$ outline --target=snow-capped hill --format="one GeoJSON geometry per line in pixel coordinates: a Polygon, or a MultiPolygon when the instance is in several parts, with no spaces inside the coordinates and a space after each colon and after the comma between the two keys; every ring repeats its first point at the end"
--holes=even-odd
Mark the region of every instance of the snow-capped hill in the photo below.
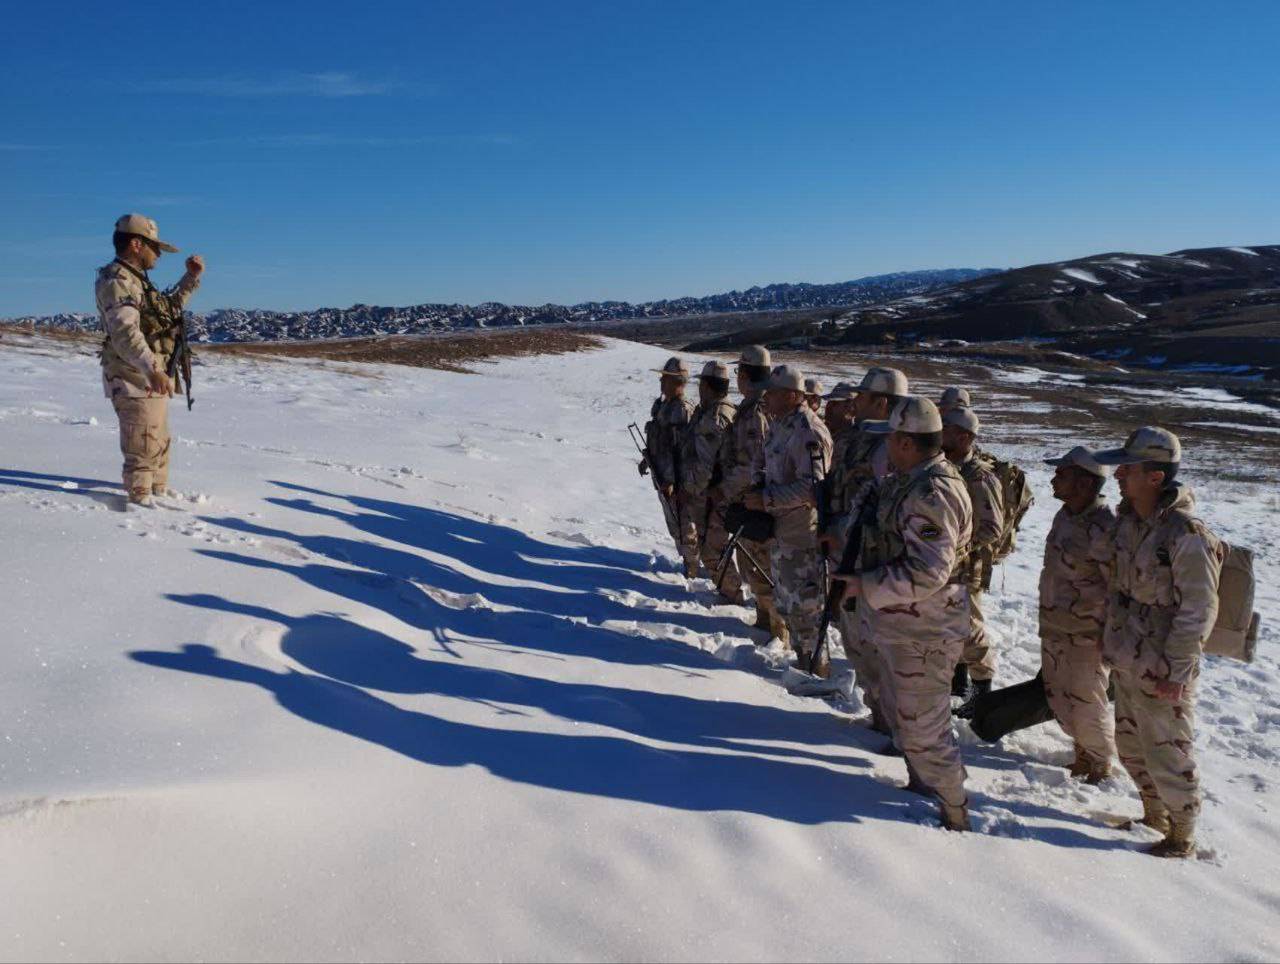
{"type": "MultiPolygon", "coordinates": [[[[549,304],[535,307],[488,302],[473,306],[454,304],[420,304],[401,308],[358,304],[345,308],[323,308],[294,312],[232,308],[192,314],[192,340],[226,342],[355,337],[390,334],[417,334],[458,329],[591,322],[630,319],[663,318],[743,311],[857,306],[930,290],[992,273],[998,269],[944,269],[893,273],[833,284],[776,284],[702,297],[689,297],[635,304],[622,301],[587,302],[571,306],[549,304]]],[[[17,318],[13,321],[73,329],[96,328],[96,314],[66,313],[52,316],[17,318]]]]}

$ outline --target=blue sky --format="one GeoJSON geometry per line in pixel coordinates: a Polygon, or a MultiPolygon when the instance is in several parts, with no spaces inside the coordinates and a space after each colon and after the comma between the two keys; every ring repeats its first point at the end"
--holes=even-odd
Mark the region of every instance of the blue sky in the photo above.
{"type": "MultiPolygon", "coordinates": [[[[530,304],[702,294],[778,281],[831,281],[923,267],[1010,266],[1114,250],[1161,252],[1192,246],[1280,242],[1280,67],[1280,3],[1114,3],[357,3],[100,4],[51,2],[7,8],[0,70],[0,315],[92,308],[92,269],[109,259],[112,221],[134,209],[155,217],[167,239],[207,257],[208,280],[193,307],[303,307],[495,300],[530,304]]],[[[155,273],[166,283],[181,270],[173,255],[155,273]]]]}

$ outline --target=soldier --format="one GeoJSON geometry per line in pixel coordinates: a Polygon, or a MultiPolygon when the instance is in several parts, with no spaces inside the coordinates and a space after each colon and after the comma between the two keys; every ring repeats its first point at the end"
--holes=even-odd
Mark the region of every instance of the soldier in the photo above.
{"type": "MultiPolygon", "coordinates": [[[[727,504],[742,502],[752,485],[755,460],[762,448],[771,421],[763,404],[764,387],[771,372],[769,351],[762,346],[750,345],[742,349],[736,373],[737,385],[743,397],[724,440],[719,456],[722,480],[718,492],[714,486],[710,493],[715,501],[727,504]]],[[[771,542],[756,542],[743,539],[740,544],[745,553],[736,560],[755,597],[756,611],[755,627],[767,630],[786,642],[787,630],[775,607],[773,590],[759,572],[744,558],[747,552],[763,567],[769,567],[771,542]]]]}
{"type": "Polygon", "coordinates": [[[777,607],[787,627],[791,645],[813,672],[825,677],[828,664],[824,653],[822,665],[813,666],[808,658],[816,651],[825,595],[817,540],[818,492],[829,466],[832,443],[825,426],[806,402],[804,378],[799,370],[786,364],[773,369],[765,397],[773,422],[761,453],[757,457],[754,472],[754,487],[744,500],[747,508],[768,511],[776,521],[771,563],[777,607]]]}
{"type": "MultiPolygon", "coordinates": [[[[875,482],[886,477],[892,471],[885,435],[865,431],[865,426],[874,421],[887,419],[894,405],[907,396],[909,388],[906,376],[897,369],[876,367],[869,370],[858,387],[852,388],[850,406],[853,421],[834,439],[831,472],[827,488],[826,524],[820,540],[824,550],[835,565],[841,562],[845,545],[863,506],[870,508],[875,482]]],[[[892,721],[882,711],[879,693],[881,666],[871,627],[872,615],[868,607],[859,607],[853,614],[841,607],[835,615],[845,653],[855,673],[856,683],[871,714],[870,723],[873,729],[886,734],[891,732],[892,721]]]]}
{"type": "MultiPolygon", "coordinates": [[[[699,403],[694,410],[681,452],[681,466],[683,473],[679,495],[684,512],[691,518],[698,534],[701,561],[706,571],[716,578],[715,566],[729,538],[723,523],[724,504],[713,500],[709,492],[719,481],[718,453],[735,415],[735,407],[727,398],[729,387],[728,367],[722,362],[709,360],[704,366],[699,379],[699,403]]],[[[730,559],[718,590],[728,602],[742,603],[741,578],[734,560],[730,559]]]]}
{"type": "MultiPolygon", "coordinates": [[[[848,382],[838,382],[830,393],[823,396],[827,403],[823,419],[834,444],[846,427],[854,423],[854,412],[853,403],[857,390],[855,386],[848,382]]],[[[836,453],[833,448],[833,466],[835,463],[836,453]]]]}
{"type": "Polygon", "coordinates": [[[858,598],[858,610],[871,609],[874,635],[883,668],[880,694],[909,767],[907,788],[938,799],[943,827],[954,830],[969,830],[964,769],[951,721],[949,694],[952,671],[962,652],[969,628],[968,595],[963,584],[964,556],[972,531],[972,507],[963,478],[941,452],[942,421],[934,402],[920,396],[898,402],[888,421],[867,426],[867,431],[886,435],[894,473],[879,483],[876,516],[864,530],[861,558],[857,573],[844,576],[844,596],[858,598]]]}
{"type": "Polygon", "coordinates": [[[971,408],[970,392],[966,388],[952,386],[947,388],[942,392],[938,404],[939,412],[944,416],[951,410],[957,408],[971,408]]]}
{"type": "Polygon", "coordinates": [[[1053,495],[1064,504],[1055,516],[1047,539],[1039,585],[1039,620],[1044,688],[1055,717],[1074,744],[1075,756],[1069,772],[1093,785],[1109,777],[1115,749],[1114,723],[1107,693],[1109,672],[1102,660],[1102,630],[1107,601],[1109,540],[1116,516],[1101,493],[1111,470],[1097,462],[1089,450],[1079,445],[1062,457],[1044,460],[1056,469],[1052,481],[1053,495]]]}
{"type": "Polygon", "coordinates": [[[198,254],[186,259],[186,272],[175,286],[162,293],[156,289],[147,275],[164,252],[178,252],[177,248],[159,239],[155,221],[133,213],[117,220],[112,240],[117,257],[98,271],[95,288],[96,303],[105,335],[101,356],[104,391],[118,415],[123,466],[123,484],[130,505],[149,507],[154,496],[168,496],[170,440],[168,421],[168,401],[175,389],[166,372],[175,347],[176,328],[186,303],[199,285],[205,264],[198,254]]]}
{"type": "Polygon", "coordinates": [[[971,626],[963,652],[963,661],[954,668],[952,694],[970,702],[990,691],[996,667],[996,655],[986,630],[982,604],[983,593],[990,585],[995,550],[1004,530],[1004,512],[1002,487],[989,462],[978,457],[975,442],[980,431],[980,421],[971,408],[957,406],[943,415],[943,449],[949,461],[956,465],[967,487],[973,511],[973,531],[968,553],[966,576],[970,598],[969,611],[971,626]]]}
{"type": "Polygon", "coordinates": [[[805,378],[805,383],[804,390],[806,403],[815,414],[821,414],[824,387],[819,379],[811,376],[805,378]]]}
{"type": "Polygon", "coordinates": [[[673,356],[656,372],[660,373],[660,395],[651,406],[651,416],[645,427],[647,456],[640,464],[641,474],[652,470],[659,493],[661,505],[668,528],[684,564],[685,575],[689,578],[697,577],[698,557],[697,536],[693,521],[689,514],[682,511],[677,495],[682,474],[680,463],[682,437],[691,417],[693,405],[683,396],[689,373],[682,359],[673,356]]]}
{"type": "Polygon", "coordinates": [[[1162,428],[1144,427],[1131,434],[1123,447],[1096,453],[1098,463],[1115,466],[1122,497],[1111,539],[1112,567],[1103,638],[1103,657],[1111,667],[1116,697],[1116,743],[1121,761],[1139,789],[1144,811],[1141,822],[1166,834],[1149,852],[1157,856],[1183,858],[1195,853],[1194,829],[1201,802],[1194,748],[1195,691],[1203,643],[1215,625],[1218,608],[1218,584],[1225,548],[1196,516],[1192,490],[1175,480],[1182,456],[1178,436],[1162,428]]]}

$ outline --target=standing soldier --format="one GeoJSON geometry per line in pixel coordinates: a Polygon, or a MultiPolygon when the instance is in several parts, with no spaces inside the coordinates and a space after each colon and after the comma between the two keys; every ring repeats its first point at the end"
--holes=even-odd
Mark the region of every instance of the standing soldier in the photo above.
{"type": "Polygon", "coordinates": [[[943,415],[943,448],[947,458],[956,466],[967,487],[973,511],[973,530],[968,554],[966,575],[970,601],[969,611],[971,626],[963,652],[963,661],[954,668],[952,694],[971,701],[991,691],[996,665],[996,655],[987,634],[982,606],[983,592],[990,587],[996,549],[1004,530],[1004,505],[1001,485],[989,462],[979,458],[975,443],[980,430],[980,421],[971,408],[957,406],[943,415]]]}
{"type": "Polygon", "coordinates": [[[966,776],[951,720],[949,693],[953,668],[960,657],[969,628],[968,595],[962,583],[964,552],[972,531],[972,510],[965,482],[941,451],[942,420],[932,400],[913,396],[897,404],[888,422],[871,425],[868,430],[888,434],[889,454],[896,472],[880,483],[875,520],[864,530],[860,571],[843,577],[845,597],[858,597],[858,609],[870,608],[884,673],[881,688],[884,709],[893,722],[897,742],[906,757],[910,789],[938,799],[943,826],[953,830],[970,830],[964,781],[966,776]]]}
{"type": "MultiPolygon", "coordinates": [[[[769,351],[761,345],[743,347],[736,372],[737,386],[743,397],[723,444],[719,457],[722,479],[718,492],[713,489],[712,498],[727,504],[742,502],[752,485],[755,460],[762,451],[771,420],[763,404],[763,392],[771,371],[769,351]]],[[[737,562],[755,597],[756,611],[755,627],[768,630],[775,636],[786,641],[787,630],[775,606],[773,588],[741,554],[737,562]]],[[[772,541],[760,542],[744,540],[741,547],[761,565],[768,567],[772,541]]]]}
{"type": "Polygon", "coordinates": [[[816,377],[806,377],[804,386],[805,402],[815,414],[821,414],[822,402],[823,398],[824,388],[820,380],[816,377]]]}
{"type": "Polygon", "coordinates": [[[162,293],[156,289],[147,275],[164,252],[178,252],[177,248],[159,239],[156,222],[132,213],[117,220],[113,237],[116,258],[98,271],[95,289],[96,302],[105,335],[101,356],[104,391],[112,403],[119,420],[121,449],[124,457],[123,483],[130,505],[151,506],[153,497],[171,495],[168,487],[170,443],[167,402],[175,389],[167,373],[184,307],[198,286],[204,269],[203,260],[196,254],[186,259],[186,272],[174,287],[162,293]]]}
{"type": "Polygon", "coordinates": [[[1097,462],[1089,450],[1079,445],[1062,457],[1045,461],[1056,468],[1052,481],[1053,495],[1064,504],[1055,516],[1047,539],[1039,585],[1039,620],[1044,688],[1055,717],[1074,744],[1075,756],[1070,773],[1095,785],[1110,775],[1111,760],[1115,753],[1114,722],[1107,694],[1109,672],[1102,660],[1102,633],[1107,600],[1109,541],[1116,516],[1101,494],[1110,470],[1097,462]]]}
{"type": "MultiPolygon", "coordinates": [[[[885,435],[865,431],[870,422],[887,420],[894,405],[907,396],[909,389],[906,375],[897,369],[876,367],[869,370],[858,387],[850,387],[852,422],[834,441],[831,472],[827,490],[828,499],[825,530],[822,535],[823,549],[835,564],[841,563],[844,548],[864,506],[870,512],[874,503],[875,483],[887,476],[892,469],[885,435]]],[[[855,673],[856,683],[871,714],[871,728],[887,735],[893,725],[883,712],[879,695],[881,664],[872,629],[873,613],[864,605],[851,614],[842,606],[835,615],[846,656],[855,673]]],[[[858,560],[847,560],[855,569],[858,560]]]]}
{"type": "Polygon", "coordinates": [[[696,578],[698,563],[697,537],[692,518],[681,510],[678,493],[681,476],[680,456],[683,434],[689,422],[693,406],[684,395],[689,372],[680,357],[672,357],[657,371],[660,375],[660,395],[652,404],[650,420],[645,425],[646,457],[640,464],[641,474],[652,470],[669,532],[684,563],[685,576],[696,578]]]}
{"type": "Polygon", "coordinates": [[[944,389],[939,399],[938,406],[940,414],[944,416],[951,410],[958,408],[971,408],[970,393],[966,388],[953,386],[944,389]]]}
{"type": "Polygon", "coordinates": [[[754,487],[745,500],[747,508],[768,511],[775,521],[774,544],[771,559],[777,607],[787,627],[791,646],[814,673],[826,677],[828,664],[824,654],[822,665],[814,666],[810,658],[816,652],[826,594],[817,539],[818,513],[818,491],[827,473],[833,443],[824,425],[806,402],[804,378],[799,370],[786,364],[773,370],[765,397],[773,422],[754,469],[754,487]]]}
{"type": "Polygon", "coordinates": [[[1141,822],[1166,834],[1149,852],[1157,856],[1183,858],[1195,853],[1194,829],[1201,802],[1194,748],[1195,691],[1203,643],[1215,625],[1218,608],[1218,584],[1225,548],[1196,516],[1192,490],[1174,480],[1182,458],[1179,437],[1162,428],[1144,427],[1131,434],[1123,447],[1096,453],[1097,462],[1115,466],[1122,498],[1112,536],[1112,568],[1102,652],[1112,671],[1116,696],[1116,742],[1120,760],[1137,785],[1145,809],[1141,822]]]}
{"type": "MultiPolygon", "coordinates": [[[[715,578],[715,566],[729,538],[723,522],[724,505],[715,501],[708,492],[719,483],[718,453],[735,415],[735,407],[727,398],[729,387],[728,367],[722,362],[709,360],[704,366],[699,379],[699,403],[694,410],[681,453],[682,475],[680,496],[683,509],[692,519],[697,533],[703,567],[715,578]]],[[[741,578],[734,560],[730,559],[718,589],[722,596],[732,603],[742,603],[741,578]]]]}
{"type": "MultiPolygon", "coordinates": [[[[853,424],[855,417],[853,403],[857,389],[850,382],[838,382],[829,394],[822,396],[827,402],[823,420],[835,444],[846,428],[853,424]]],[[[833,466],[838,452],[833,447],[833,466]]]]}

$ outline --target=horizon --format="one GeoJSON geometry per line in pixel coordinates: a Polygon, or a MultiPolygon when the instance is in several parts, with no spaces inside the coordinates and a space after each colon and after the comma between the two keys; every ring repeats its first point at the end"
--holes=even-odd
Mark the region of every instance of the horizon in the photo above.
{"type": "MultiPolygon", "coordinates": [[[[1270,76],[1269,25],[1280,26],[1280,9],[1265,3],[1240,3],[1226,17],[1190,4],[1078,4],[1069,11],[992,4],[968,10],[922,2],[886,10],[818,2],[781,14],[765,3],[601,9],[583,2],[542,9],[502,3],[369,6],[356,11],[325,2],[254,7],[236,2],[210,12],[145,3],[122,9],[49,4],[11,18],[16,44],[0,67],[7,124],[0,132],[0,195],[10,212],[0,233],[0,317],[92,312],[92,272],[111,259],[110,225],[129,210],[157,219],[163,238],[206,258],[209,270],[191,309],[204,314],[221,305],[291,313],[338,305],[646,303],[780,284],[834,284],[888,273],[1050,263],[1111,251],[1147,253],[1240,245],[1274,232],[1280,213],[1272,182],[1280,162],[1279,95],[1270,76]],[[102,50],[147,49],[137,66],[103,64],[102,50]]],[[[176,279],[182,255],[160,263],[157,281],[176,279]]]]}

